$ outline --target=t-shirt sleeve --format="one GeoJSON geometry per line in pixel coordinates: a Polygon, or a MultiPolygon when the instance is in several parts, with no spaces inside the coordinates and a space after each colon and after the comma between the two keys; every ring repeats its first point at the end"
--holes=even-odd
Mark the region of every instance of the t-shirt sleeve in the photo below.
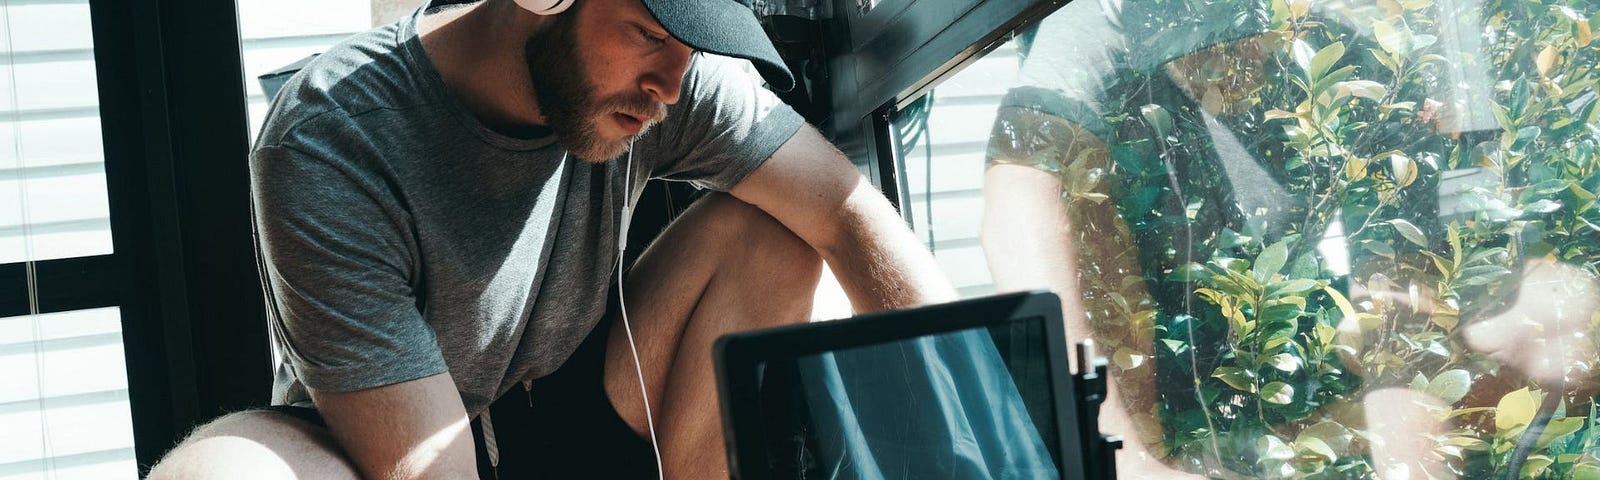
{"type": "Polygon", "coordinates": [[[651,176],[673,180],[688,181],[701,188],[723,191],[730,190],[763,163],[798,131],[805,121],[800,115],[760,84],[759,77],[740,67],[743,60],[698,53],[684,78],[680,101],[668,108],[668,115],[653,138],[657,142],[649,152],[654,159],[651,176]]]}
{"type": "Polygon", "coordinates": [[[275,339],[296,375],[309,388],[330,391],[352,391],[397,383],[441,373],[447,370],[433,330],[423,319],[416,300],[416,247],[410,219],[399,198],[380,177],[364,173],[349,163],[329,160],[294,149],[266,145],[252,152],[252,180],[259,249],[263,259],[275,339]]]}
{"type": "Polygon", "coordinates": [[[1126,43],[1119,19],[1122,2],[1114,0],[1084,0],[1071,3],[1040,22],[1020,68],[1017,82],[1003,98],[991,133],[988,151],[991,161],[1021,164],[1056,172],[1079,151],[1081,146],[1092,144],[1084,134],[1107,138],[1110,131],[1105,122],[1107,92],[1118,80],[1116,72],[1126,61],[1126,43]]]}

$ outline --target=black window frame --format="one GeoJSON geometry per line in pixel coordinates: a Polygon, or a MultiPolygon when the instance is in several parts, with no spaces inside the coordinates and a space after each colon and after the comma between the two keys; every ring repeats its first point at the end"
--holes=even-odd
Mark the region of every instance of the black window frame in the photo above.
{"type": "Polygon", "coordinates": [[[89,0],[114,254],[104,256],[36,262],[41,312],[105,306],[120,307],[136,458],[141,475],[195,425],[220,414],[266,403],[271,374],[263,299],[251,237],[248,185],[248,125],[236,4],[232,1],[182,0],[89,0]]]}
{"type": "Polygon", "coordinates": [[[865,13],[856,8],[857,0],[835,0],[836,17],[828,30],[839,41],[829,54],[829,90],[835,92],[831,99],[831,114],[821,129],[871,181],[883,191],[909,225],[912,221],[905,184],[903,160],[894,126],[900,110],[1023,29],[1065,5],[1071,0],[883,0],[865,13]]]}

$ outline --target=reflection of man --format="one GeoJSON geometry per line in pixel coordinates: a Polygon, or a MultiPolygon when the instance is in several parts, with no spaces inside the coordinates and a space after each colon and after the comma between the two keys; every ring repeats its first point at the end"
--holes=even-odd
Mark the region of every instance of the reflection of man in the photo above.
{"type": "MultiPolygon", "coordinates": [[[[1216,447],[1246,450],[1263,431],[1236,431],[1212,418],[1201,381],[1214,381],[1217,359],[1234,355],[1226,320],[1193,294],[1197,287],[1181,270],[1184,265],[1223,257],[1253,259],[1261,252],[1236,249],[1249,240],[1267,246],[1294,234],[1317,240],[1322,234],[1305,199],[1315,196],[1318,179],[1292,171],[1297,160],[1280,123],[1265,122],[1265,110],[1299,103],[1288,77],[1294,61],[1272,53],[1289,51],[1279,35],[1263,34],[1266,2],[1228,2],[1087,0],[1072,3],[1039,24],[1014,87],[999,110],[988,152],[983,242],[998,290],[1047,287],[1065,291],[1069,335],[1096,337],[1113,357],[1124,409],[1108,408],[1102,419],[1109,431],[1138,436],[1142,442],[1129,442],[1129,454],[1160,454],[1178,440],[1190,441],[1184,459],[1201,459],[1209,474],[1226,474],[1231,456],[1216,447]],[[1157,372],[1151,358],[1167,363],[1157,372]]],[[[1460,330],[1466,345],[1535,377],[1558,376],[1593,352],[1593,344],[1580,345],[1566,356],[1524,347],[1564,339],[1575,346],[1596,309],[1594,279],[1547,265],[1525,272],[1523,287],[1567,278],[1577,286],[1558,304],[1575,312],[1541,312],[1525,294],[1506,312],[1460,330]],[[1523,317],[1567,320],[1526,322],[1523,317]]],[[[1376,468],[1388,476],[1385,462],[1434,458],[1431,445],[1405,452],[1401,444],[1437,428],[1426,408],[1390,408],[1409,418],[1368,418],[1376,468]]],[[[1436,108],[1423,107],[1406,131],[1362,147],[1446,152],[1434,127],[1452,133],[1474,122],[1440,119],[1436,108]]],[[[1296,393],[1289,406],[1309,409],[1300,417],[1260,418],[1260,424],[1304,419],[1317,404],[1358,395],[1358,371],[1346,370],[1296,393]]],[[[1414,188],[1399,201],[1424,207],[1397,211],[1424,218],[1411,221],[1439,231],[1429,188],[1414,188]]],[[[1387,409],[1406,394],[1368,388],[1363,402],[1373,409],[1387,409]]],[[[1416,280],[1408,292],[1370,292],[1374,300],[1430,298],[1416,280]]],[[[1127,476],[1168,476],[1159,463],[1135,459],[1127,476]]],[[[1394,251],[1360,267],[1400,269],[1394,251]]],[[[1316,276],[1340,266],[1311,261],[1306,268],[1316,276]]],[[[1364,39],[1352,34],[1335,34],[1355,51],[1364,39]]],[[[1294,270],[1300,256],[1291,254],[1282,271],[1294,270]]],[[[1342,18],[1340,28],[1372,25],[1342,18]]]]}
{"type": "Polygon", "coordinates": [[[649,442],[656,440],[668,479],[727,476],[709,350],[713,338],[732,330],[805,320],[822,262],[828,260],[859,312],[953,298],[953,292],[890,206],[815,130],[723,55],[747,58],[779,87],[793,82],[761,30],[748,9],[728,0],[486,0],[461,7],[428,10],[349,40],[318,58],[285,87],[252,155],[260,244],[271,291],[274,345],[284,358],[277,371],[273,409],[232,414],[199,429],[154,469],[153,478],[472,478],[480,473],[511,478],[638,478],[654,470],[649,442]],[[686,211],[624,276],[626,309],[607,301],[631,204],[647,178],[681,180],[719,191],[686,211]],[[468,422],[482,427],[476,442],[468,422]]]}
{"type": "Polygon", "coordinates": [[[1249,9],[1196,9],[1181,15],[1191,2],[1144,2],[1086,1],[1072,3],[1041,22],[1026,54],[1017,88],[1011,90],[999,112],[989,149],[983,241],[998,290],[1045,287],[1063,290],[1070,337],[1095,337],[1113,357],[1117,379],[1112,394],[1125,408],[1107,408],[1101,418],[1105,430],[1131,437],[1118,468],[1124,476],[1163,478],[1179,475],[1151,457],[1165,452],[1156,399],[1181,397],[1192,382],[1172,382],[1159,394],[1152,362],[1155,324],[1183,312],[1190,285],[1145,272],[1169,272],[1189,261],[1204,261],[1216,248],[1209,246],[1224,228],[1246,232],[1243,211],[1260,212],[1263,219],[1286,218],[1298,205],[1278,187],[1273,175],[1250,159],[1264,157],[1258,146],[1237,141],[1264,135],[1262,126],[1240,122],[1260,101],[1254,98],[1266,74],[1260,43],[1265,20],[1249,9]],[[1168,125],[1129,116],[1118,126],[1105,118],[1156,111],[1172,121],[1168,125]],[[1239,193],[1226,188],[1230,181],[1249,190],[1239,193]],[[1211,129],[1235,134],[1214,139],[1211,129]],[[1135,137],[1154,137],[1154,141],[1128,142],[1135,137]],[[1189,219],[1187,229],[1172,219],[1189,219]]]}

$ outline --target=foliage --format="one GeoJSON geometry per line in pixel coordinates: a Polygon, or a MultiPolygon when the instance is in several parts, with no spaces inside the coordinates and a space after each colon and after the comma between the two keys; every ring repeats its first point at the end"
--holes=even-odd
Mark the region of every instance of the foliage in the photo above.
{"type": "MultiPolygon", "coordinates": [[[[1522,478],[1600,478],[1600,435],[1594,400],[1525,377],[1463,343],[1461,328],[1504,309],[1515,297],[1524,263],[1544,258],[1600,274],[1600,153],[1600,101],[1597,97],[1600,5],[1580,0],[1490,0],[1480,5],[1429,0],[1380,0],[1365,7],[1297,0],[1232,2],[1269,20],[1270,30],[1256,42],[1266,66],[1278,65],[1277,74],[1239,93],[1180,84],[1209,111],[1226,111],[1241,101],[1247,108],[1235,129],[1261,132],[1271,175],[1299,202],[1272,212],[1226,212],[1217,199],[1198,192],[1222,177],[1216,170],[1177,161],[1214,145],[1197,113],[1162,102],[1135,105],[1105,119],[1117,133],[1111,149],[1120,213],[1136,236],[1164,238],[1164,244],[1141,240],[1141,250],[1168,251],[1167,257],[1146,262],[1143,271],[1159,307],[1123,309],[1130,315],[1155,316],[1154,355],[1162,390],[1161,421],[1168,450],[1192,468],[1221,476],[1360,478],[1376,476],[1368,428],[1346,413],[1364,391],[1391,387],[1415,389],[1439,400],[1434,415],[1448,427],[1433,439],[1441,476],[1500,477],[1519,464],[1522,478]],[[1349,269],[1335,267],[1318,245],[1332,228],[1343,232],[1350,249],[1349,269]],[[1529,450],[1516,448],[1542,409],[1554,414],[1529,450]],[[1489,90],[1448,89],[1473,71],[1488,72],[1489,90]],[[1463,30],[1483,44],[1466,50],[1458,40],[1463,30]]],[[[1263,66],[1215,55],[1180,65],[1191,76],[1223,78],[1263,66]]],[[[1568,366],[1567,378],[1591,378],[1590,360],[1568,366]]]]}

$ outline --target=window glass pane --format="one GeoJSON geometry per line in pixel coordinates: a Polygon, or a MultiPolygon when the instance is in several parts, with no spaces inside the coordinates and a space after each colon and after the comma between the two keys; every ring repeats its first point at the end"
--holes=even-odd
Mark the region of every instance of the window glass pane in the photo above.
{"type": "Polygon", "coordinates": [[[1500,478],[1511,472],[1542,479],[1600,475],[1600,425],[1596,425],[1596,330],[1600,328],[1600,180],[1598,6],[1592,2],[1447,0],[1235,0],[1081,1],[1064,6],[903,109],[896,119],[915,228],[965,295],[1039,287],[1062,291],[1071,336],[1095,338],[1111,359],[1119,399],[1101,415],[1104,428],[1130,439],[1119,466],[1125,475],[1350,478],[1500,478]]]}
{"type": "Polygon", "coordinates": [[[377,22],[391,21],[399,17],[375,19],[373,11],[381,11],[388,17],[409,12],[418,1],[366,0],[238,0],[245,83],[250,120],[252,141],[264,123],[271,101],[265,97],[258,78],[262,74],[284,67],[311,55],[320,53],[351,34],[367,30],[377,22]]]}
{"type": "Polygon", "coordinates": [[[98,97],[87,0],[54,2],[5,2],[1,15],[0,72],[0,214],[0,264],[106,254],[112,252],[98,113],[98,97]]]}
{"type": "Polygon", "coordinates": [[[0,479],[88,478],[137,478],[118,308],[109,308],[42,315],[0,318],[0,371],[7,372],[6,382],[0,382],[0,430],[7,433],[0,436],[0,479]]]}

